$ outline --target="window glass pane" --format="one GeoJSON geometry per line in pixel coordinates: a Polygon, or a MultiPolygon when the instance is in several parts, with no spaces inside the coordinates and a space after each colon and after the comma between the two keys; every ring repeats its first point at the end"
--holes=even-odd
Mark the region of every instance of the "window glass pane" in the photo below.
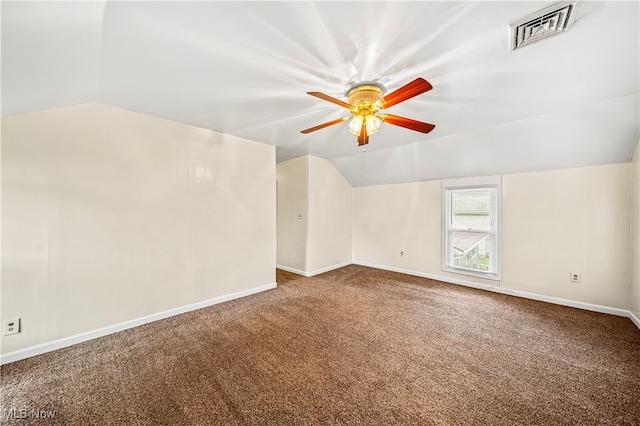
{"type": "Polygon", "coordinates": [[[492,235],[487,233],[475,232],[452,232],[451,236],[450,253],[450,257],[453,267],[462,268],[485,272],[493,272],[494,268],[492,261],[492,253],[494,253],[494,247],[492,235]]]}
{"type": "Polygon", "coordinates": [[[451,196],[452,227],[456,229],[483,230],[491,231],[491,191],[487,189],[485,190],[463,191],[452,191],[451,196]]]}
{"type": "Polygon", "coordinates": [[[456,273],[487,278],[500,281],[501,277],[500,255],[499,251],[500,231],[501,179],[497,176],[492,177],[480,178],[451,179],[443,181],[443,235],[444,239],[443,270],[456,273]]]}

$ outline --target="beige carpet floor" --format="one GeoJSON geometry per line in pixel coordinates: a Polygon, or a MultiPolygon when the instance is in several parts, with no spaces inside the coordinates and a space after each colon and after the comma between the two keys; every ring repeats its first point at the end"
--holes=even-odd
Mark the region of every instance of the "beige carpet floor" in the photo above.
{"type": "Polygon", "coordinates": [[[640,425],[640,332],[629,319],[548,304],[359,266],[350,266],[312,278],[277,271],[279,288],[174,317],[8,365],[1,368],[2,424],[119,425],[640,425]],[[36,419],[33,412],[55,411],[54,419],[36,419]],[[12,413],[27,413],[24,419],[10,419],[12,413]]]}

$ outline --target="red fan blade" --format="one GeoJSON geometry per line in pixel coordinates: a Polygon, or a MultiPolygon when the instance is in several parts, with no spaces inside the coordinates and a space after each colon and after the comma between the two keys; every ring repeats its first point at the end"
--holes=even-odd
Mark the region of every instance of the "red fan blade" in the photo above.
{"type": "Polygon", "coordinates": [[[340,118],[320,125],[301,131],[301,133],[307,134],[320,129],[336,124],[343,122],[349,119],[350,118],[346,117],[344,118],[340,118]]]}
{"type": "Polygon", "coordinates": [[[418,78],[387,95],[383,99],[383,107],[387,108],[416,96],[432,89],[432,86],[429,82],[422,78],[418,78]]]}
{"type": "Polygon", "coordinates": [[[424,133],[428,133],[434,129],[435,125],[403,117],[387,114],[381,116],[384,120],[384,122],[401,127],[402,127],[417,131],[424,133]]]}
{"type": "Polygon", "coordinates": [[[348,109],[352,109],[352,105],[349,104],[337,99],[322,93],[318,92],[307,92],[307,94],[314,96],[319,98],[333,103],[348,109]]]}
{"type": "Polygon", "coordinates": [[[366,130],[366,126],[363,124],[361,128],[360,133],[358,139],[358,146],[366,145],[368,143],[369,137],[366,130]]]}

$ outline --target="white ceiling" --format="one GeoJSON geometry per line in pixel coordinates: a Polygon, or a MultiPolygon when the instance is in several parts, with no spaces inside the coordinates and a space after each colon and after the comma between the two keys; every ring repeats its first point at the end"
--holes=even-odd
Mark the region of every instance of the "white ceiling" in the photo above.
{"type": "Polygon", "coordinates": [[[163,2],[2,2],[2,111],[3,115],[95,101],[275,145],[278,161],[309,154],[329,159],[354,186],[469,176],[514,173],[629,161],[640,134],[639,81],[640,47],[639,2],[580,2],[572,30],[509,53],[507,23],[547,6],[550,2],[163,2]],[[349,114],[347,110],[305,94],[316,90],[341,99],[351,84],[360,81],[378,81],[392,91],[419,76],[431,82],[435,89],[391,108],[390,113],[436,124],[435,130],[426,135],[386,124],[372,137],[365,153],[343,123],[304,136],[300,130],[349,114]]]}

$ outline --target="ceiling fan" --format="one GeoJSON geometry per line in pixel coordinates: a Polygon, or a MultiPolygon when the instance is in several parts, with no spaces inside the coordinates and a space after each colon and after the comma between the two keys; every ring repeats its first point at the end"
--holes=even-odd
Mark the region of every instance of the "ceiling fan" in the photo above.
{"type": "Polygon", "coordinates": [[[333,103],[348,109],[351,113],[352,117],[344,117],[301,131],[301,133],[307,134],[320,129],[349,120],[349,131],[358,137],[358,146],[367,144],[370,135],[378,131],[381,123],[386,122],[390,124],[425,133],[429,132],[434,129],[435,125],[389,114],[376,115],[379,111],[388,108],[432,89],[432,85],[423,78],[418,78],[383,97],[384,86],[370,82],[359,83],[351,88],[347,93],[348,103],[319,92],[307,92],[308,94],[333,103]]]}

